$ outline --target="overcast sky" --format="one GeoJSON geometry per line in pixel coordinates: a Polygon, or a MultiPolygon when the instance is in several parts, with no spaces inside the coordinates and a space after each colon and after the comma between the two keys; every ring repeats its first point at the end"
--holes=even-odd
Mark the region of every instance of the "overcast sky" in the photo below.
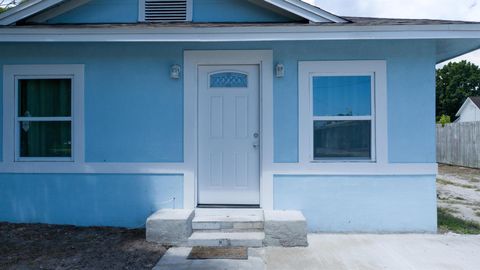
{"type": "MultiPolygon", "coordinates": [[[[356,16],[398,18],[411,18],[434,19],[480,21],[480,0],[302,0],[311,3],[337,15],[352,16],[356,16]]],[[[471,53],[452,60],[455,61],[466,59],[480,66],[480,51],[471,53]]]]}

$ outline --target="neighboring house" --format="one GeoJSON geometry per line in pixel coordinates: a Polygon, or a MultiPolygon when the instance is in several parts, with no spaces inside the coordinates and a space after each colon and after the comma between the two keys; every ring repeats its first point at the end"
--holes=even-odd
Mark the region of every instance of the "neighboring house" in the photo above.
{"type": "Polygon", "coordinates": [[[457,122],[467,122],[480,121],[480,96],[476,96],[478,97],[468,97],[464,103],[462,105],[456,115],[456,117],[459,117],[454,121],[457,122]]]}
{"type": "Polygon", "coordinates": [[[141,226],[153,211],[163,208],[195,208],[199,206],[251,206],[266,209],[298,209],[306,216],[310,231],[389,232],[436,231],[435,84],[435,64],[480,47],[480,24],[469,22],[341,17],[297,0],[187,0],[181,1],[139,0],[31,0],[0,15],[0,65],[3,96],[3,138],[0,168],[0,221],[35,222],[78,225],[141,226]]]}

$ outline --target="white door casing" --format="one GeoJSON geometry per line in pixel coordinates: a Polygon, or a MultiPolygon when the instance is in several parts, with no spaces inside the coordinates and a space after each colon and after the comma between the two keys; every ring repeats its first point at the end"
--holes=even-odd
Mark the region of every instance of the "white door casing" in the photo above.
{"type": "Polygon", "coordinates": [[[260,207],[264,209],[273,209],[273,176],[271,169],[273,162],[273,52],[269,50],[186,50],[184,54],[184,165],[184,185],[183,208],[195,208],[198,204],[198,100],[198,83],[199,79],[198,66],[215,65],[255,65],[259,66],[260,124],[260,207]]]}
{"type": "Polygon", "coordinates": [[[260,205],[260,116],[259,93],[259,65],[210,65],[198,67],[198,177],[198,204],[215,204],[260,205]]]}

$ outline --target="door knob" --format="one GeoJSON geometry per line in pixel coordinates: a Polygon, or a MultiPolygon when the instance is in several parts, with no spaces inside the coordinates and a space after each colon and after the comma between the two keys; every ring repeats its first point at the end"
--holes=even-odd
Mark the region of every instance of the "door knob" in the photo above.
{"type": "Polygon", "coordinates": [[[259,147],[259,144],[253,144],[253,148],[256,149],[259,147]]]}

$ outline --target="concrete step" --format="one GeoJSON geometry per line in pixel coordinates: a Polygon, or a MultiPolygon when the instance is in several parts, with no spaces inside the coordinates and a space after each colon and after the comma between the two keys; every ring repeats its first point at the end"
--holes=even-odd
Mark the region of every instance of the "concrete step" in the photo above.
{"type": "Polygon", "coordinates": [[[191,209],[163,209],[158,211],[149,217],[146,222],[146,239],[147,241],[169,246],[184,246],[188,241],[188,239],[192,233],[191,223],[194,216],[194,211],[191,209]]]}
{"type": "Polygon", "coordinates": [[[192,229],[195,231],[202,230],[214,230],[229,231],[233,232],[262,230],[264,227],[264,220],[263,211],[259,209],[196,209],[194,218],[192,221],[192,229]]]}
{"type": "Polygon", "coordinates": [[[265,236],[264,232],[194,232],[188,240],[188,246],[197,246],[220,247],[262,247],[265,236]]]}
{"type": "Polygon", "coordinates": [[[230,229],[196,229],[192,231],[195,232],[206,232],[204,233],[219,232],[229,233],[240,232],[264,232],[264,230],[263,228],[259,229],[243,229],[234,228],[230,229]]]}

